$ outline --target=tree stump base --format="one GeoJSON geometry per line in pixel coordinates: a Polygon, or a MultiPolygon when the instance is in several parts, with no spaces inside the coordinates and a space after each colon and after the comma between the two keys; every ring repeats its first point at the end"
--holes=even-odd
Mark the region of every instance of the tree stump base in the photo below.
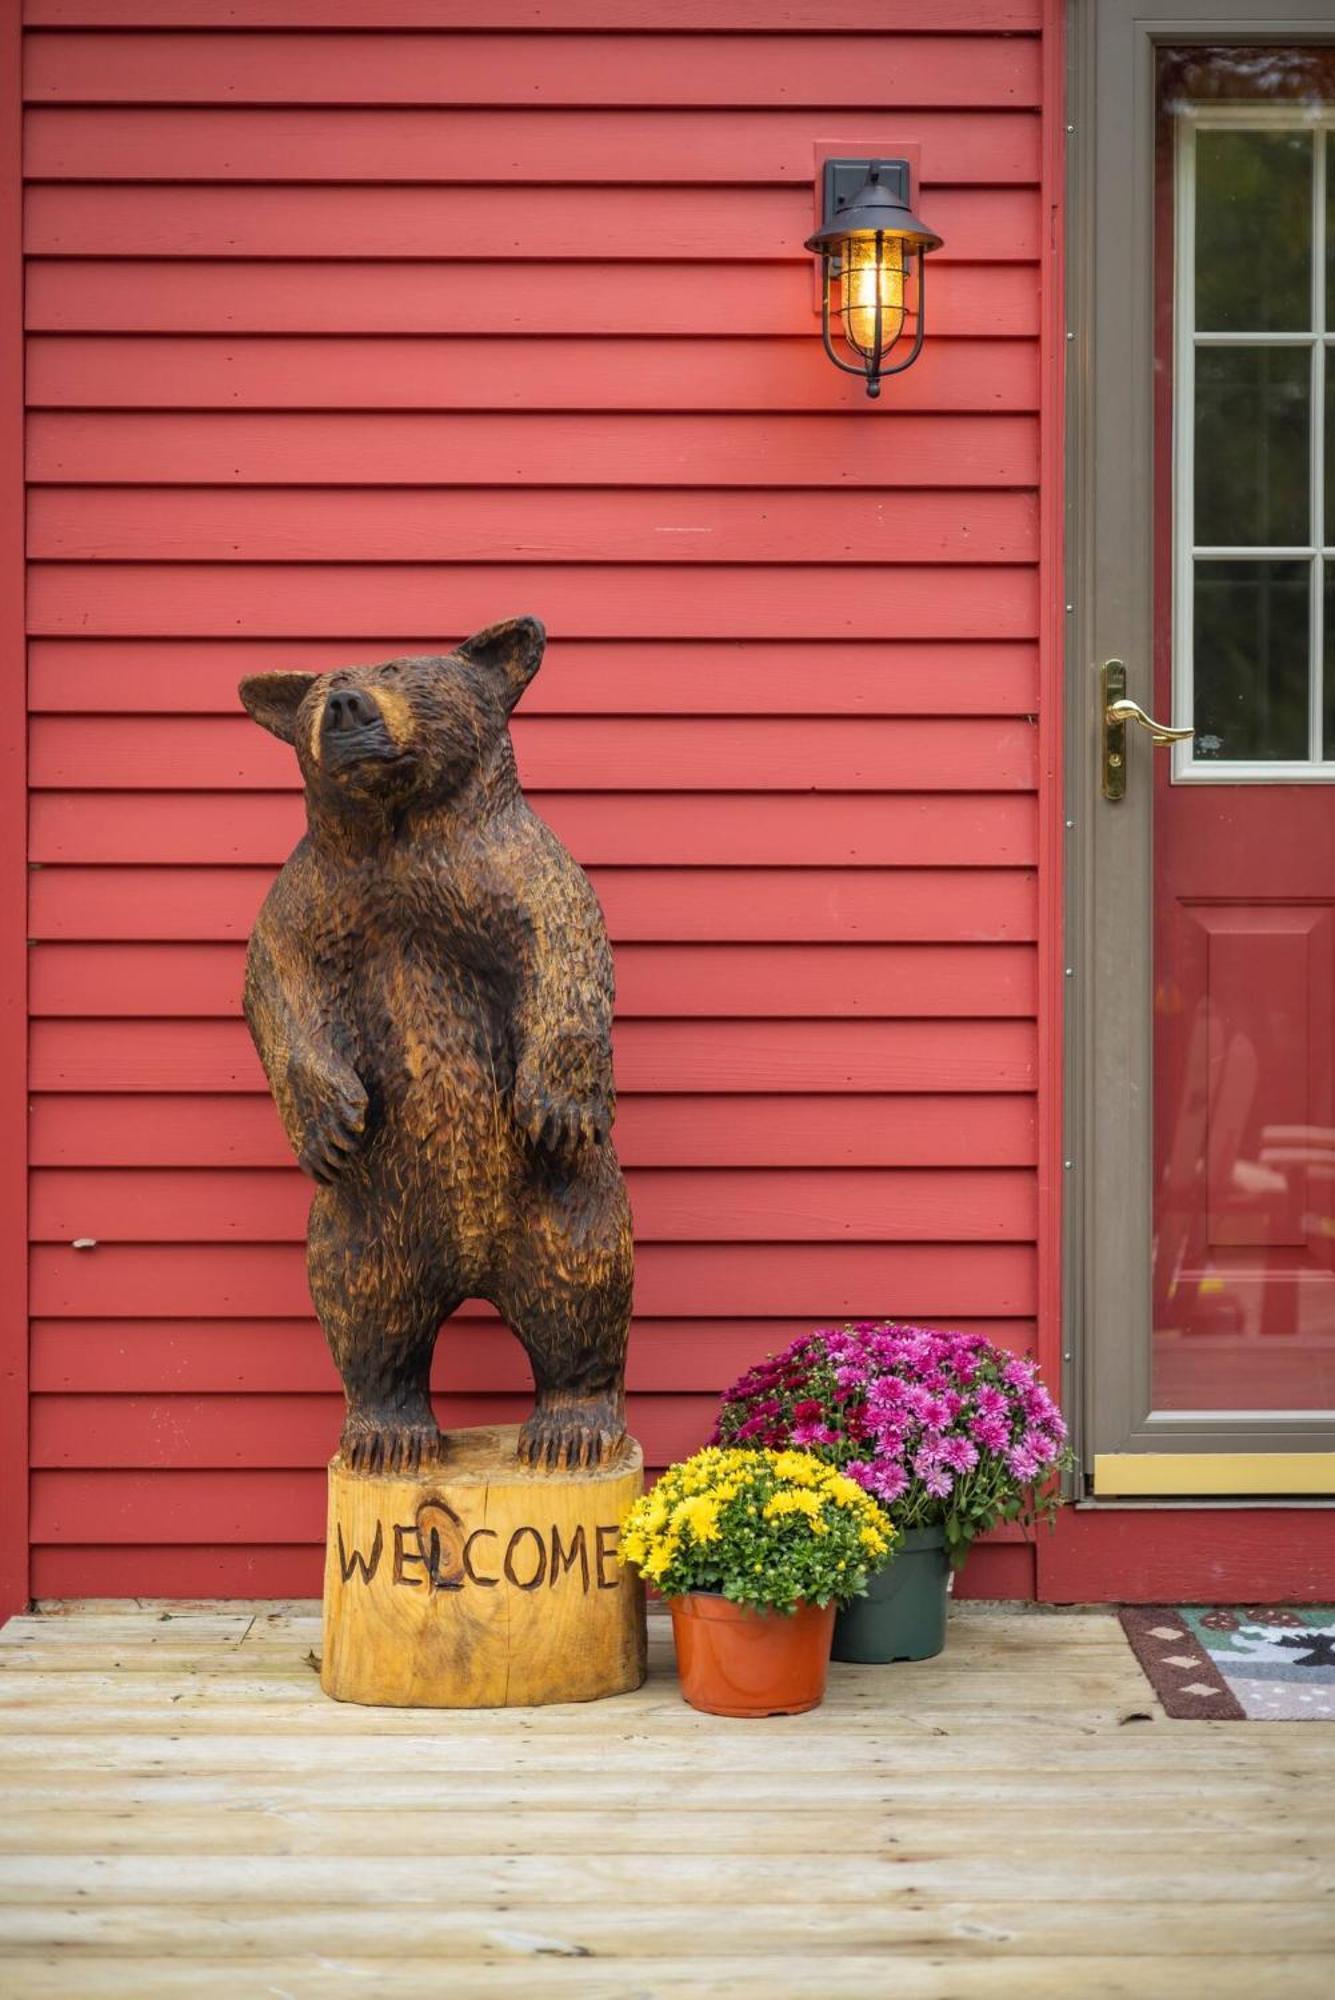
{"type": "Polygon", "coordinates": [[[500,1707],[592,1700],[638,1688],[647,1671],[644,1587],[614,1556],[620,1521],[643,1488],[643,1455],[630,1437],[611,1464],[589,1470],[533,1471],[517,1461],[517,1426],[447,1432],[444,1460],[419,1474],[382,1476],[351,1471],[337,1458],[330,1463],[321,1679],[324,1692],[338,1700],[389,1706],[500,1707]]]}

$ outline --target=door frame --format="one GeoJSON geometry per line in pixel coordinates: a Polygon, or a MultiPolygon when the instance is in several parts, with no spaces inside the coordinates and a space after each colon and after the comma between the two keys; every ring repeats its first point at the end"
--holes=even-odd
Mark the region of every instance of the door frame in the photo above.
{"type": "Polygon", "coordinates": [[[1152,792],[1145,745],[1129,745],[1136,762],[1125,799],[1111,807],[1101,798],[1097,667],[1109,656],[1127,660],[1129,694],[1153,707],[1153,509],[1142,504],[1153,475],[1155,57],[1159,44],[1335,42],[1328,0],[1283,0],[1282,18],[1267,18],[1260,0],[1070,0],[1067,43],[1067,310],[1065,922],[1064,1259],[1065,1391],[1085,1480],[1097,1496],[1335,1493],[1331,1429],[1300,1413],[1250,1422],[1234,1413],[1155,1413],[1151,1401],[1149,1319],[1152,1194],[1151,999],[1152,792]]]}

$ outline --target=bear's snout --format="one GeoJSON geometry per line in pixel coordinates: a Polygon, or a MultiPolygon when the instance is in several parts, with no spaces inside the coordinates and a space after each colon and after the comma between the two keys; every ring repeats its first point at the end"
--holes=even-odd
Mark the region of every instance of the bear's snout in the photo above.
{"type": "Polygon", "coordinates": [[[335,689],[327,698],[324,716],[325,731],[337,732],[383,724],[377,704],[366,695],[354,689],[335,689]]]}
{"type": "Polygon", "coordinates": [[[342,686],[333,688],[326,698],[321,715],[319,762],[329,770],[361,762],[385,762],[399,759],[400,747],[395,741],[380,705],[374,696],[364,688],[342,686]]]}

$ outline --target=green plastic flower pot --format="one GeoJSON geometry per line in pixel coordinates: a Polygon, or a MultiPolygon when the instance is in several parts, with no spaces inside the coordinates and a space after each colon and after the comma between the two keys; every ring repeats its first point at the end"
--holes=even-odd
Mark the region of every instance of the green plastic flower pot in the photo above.
{"type": "Polygon", "coordinates": [[[945,1643],[949,1572],[943,1529],[938,1527],[904,1531],[891,1561],[870,1575],[867,1594],[843,1607],[836,1619],[831,1656],[834,1661],[864,1664],[882,1664],[929,1659],[940,1653],[945,1643]]]}

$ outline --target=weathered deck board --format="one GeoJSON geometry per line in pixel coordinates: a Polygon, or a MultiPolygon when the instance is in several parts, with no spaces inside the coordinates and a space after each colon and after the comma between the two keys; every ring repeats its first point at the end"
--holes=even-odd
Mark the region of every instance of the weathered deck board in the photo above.
{"type": "Polygon", "coordinates": [[[701,1718],[678,1701],[660,1620],[645,1689],[609,1703],[504,1714],[360,1710],[326,1702],[307,1658],[320,1643],[314,1606],[119,1606],[13,1620],[0,1647],[0,1992],[87,1999],[278,1992],[296,1999],[389,1983],[396,1994],[500,1994],[794,1996],[892,1989],[901,2000],[1010,2000],[1017,1993],[1115,2000],[1184,1994],[1326,1996],[1335,1955],[1335,1834],[1325,1804],[1335,1772],[1335,1727],[1169,1723],[1150,1694],[1110,1613],[1048,1615],[956,1607],[946,1656],[913,1668],[834,1668],[824,1709],[768,1725],[701,1718]]]}
{"type": "MultiPolygon", "coordinates": [[[[986,1944],[1033,1957],[1082,1962],[1089,1956],[1123,1956],[1131,1968],[1147,1959],[1164,1958],[1208,1960],[1212,1980],[1218,1960],[1234,1957],[1232,1900],[1191,1905],[1164,1899],[1137,1905],[1134,1925],[1121,1904],[1066,1909],[1061,1904],[939,1900],[917,1892],[866,1909],[818,1908],[791,1901],[755,1905],[742,1942],[763,1929],[767,1955],[781,1954],[797,1963],[832,1951],[889,1958],[928,1950],[959,1965],[986,1944]]],[[[184,1983],[194,1962],[229,1954],[238,1962],[238,1991],[249,1992],[252,1959],[295,1958],[306,1952],[377,1962],[382,1978],[406,1955],[403,1907],[220,1910],[210,1903],[165,1906],[149,1904],[45,1906],[14,1912],[7,1925],[9,1948],[39,1957],[61,1952],[93,1962],[165,1960],[184,1983]]],[[[413,1907],[409,1956],[445,1953],[452,1962],[515,1956],[536,1956],[539,1941],[584,1946],[594,1957],[659,1959],[668,1967],[728,1956],[738,1950],[738,1917],[730,1909],[702,1907],[683,1925],[680,1913],[634,1903],[611,1910],[580,1909],[575,1927],[550,1905],[506,1900],[474,1911],[413,1907]]],[[[1300,1955],[1330,1949],[1329,1916],[1321,1909],[1248,1901],[1246,1918],[1300,1955]]],[[[1075,2000],[1084,1995],[1068,1965],[1075,2000]]]]}
{"type": "MultiPolygon", "coordinates": [[[[735,2000],[735,1996],[820,2000],[860,1991],[871,1976],[891,1979],[897,2000],[1016,2000],[1017,1994],[1071,2000],[1069,1962],[1019,1954],[968,1958],[941,1955],[931,1944],[917,1957],[832,1952],[779,1973],[752,1952],[675,1963],[636,1956],[604,1969],[590,1965],[591,1954],[562,1931],[514,1935],[505,1923],[491,1955],[469,1965],[423,1957],[386,1961],[327,1956],[251,1961],[245,1968],[254,1990],[289,2000],[329,2000],[330,1993],[369,1989],[369,1982],[390,1978],[396,1996],[500,1994],[531,2000],[537,1993],[616,1994],[630,2000],[671,1992],[692,2000],[735,2000]]],[[[95,2000],[132,1993],[149,2000],[178,2000],[183,1993],[237,1998],[236,1963],[227,1957],[188,1965],[141,1958],[91,1966],[22,1961],[23,1993],[35,2000],[95,2000]]],[[[1079,2000],[1156,2000],[1176,1994],[1184,1960],[1179,1956],[1148,1958],[1081,1958],[1079,2000]]],[[[1312,1954],[1270,1953],[1264,1958],[1265,1974],[1288,2000],[1329,2000],[1329,1963],[1312,1954]]],[[[1257,1961],[1210,1959],[1211,1994],[1223,2000],[1257,2000],[1257,1961]]]]}

